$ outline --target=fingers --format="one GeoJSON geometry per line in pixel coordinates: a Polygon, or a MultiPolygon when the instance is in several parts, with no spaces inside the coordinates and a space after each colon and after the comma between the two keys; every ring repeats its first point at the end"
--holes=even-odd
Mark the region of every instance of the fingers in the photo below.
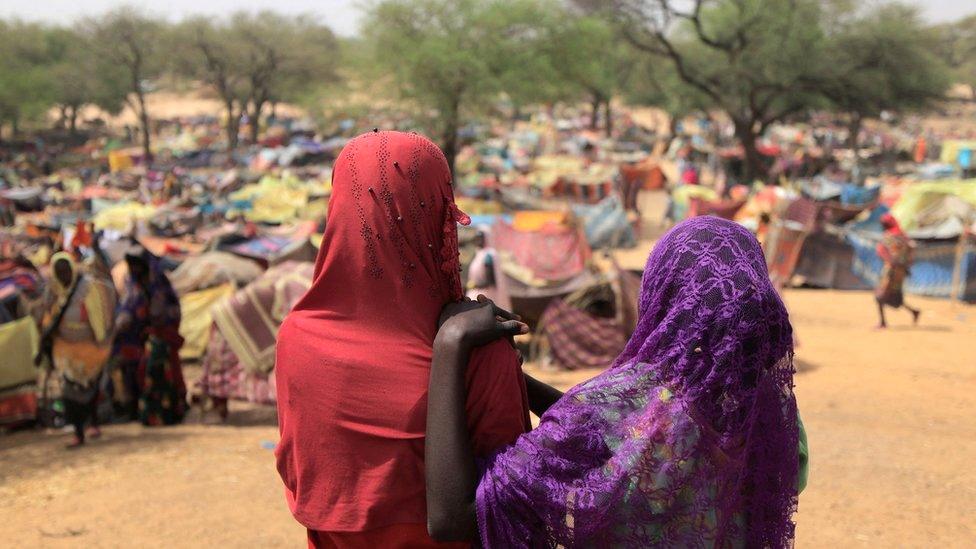
{"type": "Polygon", "coordinates": [[[529,332],[529,329],[527,324],[514,320],[508,320],[506,321],[497,322],[496,326],[502,333],[515,335],[518,334],[525,334],[529,332]]]}
{"type": "Polygon", "coordinates": [[[503,320],[521,320],[521,316],[499,307],[489,298],[483,294],[479,294],[477,298],[479,303],[490,304],[493,308],[495,315],[503,320]]]}

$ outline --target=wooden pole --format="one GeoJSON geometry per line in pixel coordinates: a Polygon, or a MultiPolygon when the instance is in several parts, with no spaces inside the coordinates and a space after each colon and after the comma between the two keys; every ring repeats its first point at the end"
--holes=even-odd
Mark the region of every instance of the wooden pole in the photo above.
{"type": "Polygon", "coordinates": [[[953,307],[956,306],[962,297],[963,290],[960,285],[962,267],[965,256],[965,250],[968,238],[968,230],[964,229],[964,231],[960,234],[956,248],[952,278],[950,293],[950,299],[953,307]]]}

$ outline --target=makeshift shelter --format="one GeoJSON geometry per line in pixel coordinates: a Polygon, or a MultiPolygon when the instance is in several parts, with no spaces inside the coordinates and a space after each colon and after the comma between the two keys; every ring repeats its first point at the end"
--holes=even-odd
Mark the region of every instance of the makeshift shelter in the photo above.
{"type": "Polygon", "coordinates": [[[493,228],[490,243],[498,252],[498,261],[494,262],[495,277],[498,287],[499,305],[519,313],[531,323],[538,319],[547,305],[553,298],[567,295],[590,284],[593,278],[587,267],[590,252],[590,248],[580,230],[572,226],[549,224],[537,231],[522,231],[500,219],[493,228]]]}
{"type": "Polygon", "coordinates": [[[168,276],[175,291],[181,295],[229,283],[236,288],[244,287],[262,274],[263,270],[256,261],[218,250],[187,258],[168,276]]]}
{"type": "Polygon", "coordinates": [[[541,317],[533,341],[531,357],[543,365],[570,370],[585,368],[597,368],[609,366],[624,347],[634,329],[637,317],[637,300],[640,289],[640,279],[635,275],[621,269],[614,263],[612,269],[586,286],[565,297],[552,300],[541,317]]]}
{"type": "Polygon", "coordinates": [[[211,308],[220,301],[233,294],[236,285],[228,282],[217,286],[181,294],[180,299],[180,304],[182,316],[179,331],[185,341],[180,350],[180,357],[185,360],[196,360],[202,357],[208,345],[212,319],[211,308]]]}
{"type": "Polygon", "coordinates": [[[310,286],[314,267],[311,263],[288,262],[274,267],[243,289],[224,299],[212,309],[214,321],[211,328],[208,347],[203,359],[203,373],[198,386],[203,395],[216,398],[244,400],[268,405],[276,400],[273,375],[275,342],[277,331],[286,315],[310,286]]]}
{"type": "Polygon", "coordinates": [[[595,249],[600,248],[632,247],[636,245],[636,239],[633,228],[620,200],[616,195],[611,195],[595,205],[574,205],[572,209],[574,214],[582,224],[585,236],[591,248],[595,249]]]}
{"type": "Polygon", "coordinates": [[[273,370],[275,340],[280,323],[293,305],[311,284],[313,264],[289,261],[270,269],[251,284],[214,305],[211,310],[216,327],[227,341],[231,349],[248,371],[266,374],[273,370]]]}
{"type": "Polygon", "coordinates": [[[38,372],[33,361],[38,351],[40,338],[34,319],[28,316],[0,324],[0,354],[3,358],[0,362],[0,426],[11,426],[33,420],[36,416],[38,404],[36,386],[38,372]]]}
{"type": "Polygon", "coordinates": [[[309,240],[308,236],[300,238],[294,238],[290,236],[266,235],[220,245],[219,249],[257,262],[264,267],[272,266],[289,261],[314,261],[316,250],[309,240]]]}

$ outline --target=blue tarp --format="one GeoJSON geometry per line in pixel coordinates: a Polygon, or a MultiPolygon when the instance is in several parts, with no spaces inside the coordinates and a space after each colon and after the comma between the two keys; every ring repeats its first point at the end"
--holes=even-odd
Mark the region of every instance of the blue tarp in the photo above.
{"type": "MultiPolygon", "coordinates": [[[[952,295],[968,301],[976,301],[976,251],[968,250],[964,255],[960,278],[960,287],[953,292],[952,279],[956,256],[957,244],[953,241],[923,241],[916,241],[914,260],[909,277],[905,283],[905,291],[913,294],[947,298],[952,295]]],[[[857,276],[872,286],[877,285],[880,279],[883,263],[875,250],[883,234],[878,219],[888,209],[879,207],[873,211],[869,220],[850,225],[846,237],[847,241],[854,250],[852,269],[857,276]]]]}
{"type": "Polygon", "coordinates": [[[633,229],[618,197],[612,194],[595,205],[573,205],[573,213],[582,220],[586,238],[592,249],[610,247],[631,247],[637,244],[633,229]]]}

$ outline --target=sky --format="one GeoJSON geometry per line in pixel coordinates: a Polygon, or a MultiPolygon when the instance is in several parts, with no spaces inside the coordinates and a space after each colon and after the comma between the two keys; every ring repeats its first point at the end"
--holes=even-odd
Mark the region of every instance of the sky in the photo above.
{"type": "MultiPolygon", "coordinates": [[[[57,23],[68,23],[80,17],[96,15],[121,5],[156,5],[148,11],[174,19],[178,19],[190,15],[218,15],[240,10],[257,11],[264,9],[295,15],[309,14],[316,17],[342,35],[349,36],[356,33],[362,5],[369,0],[166,0],[159,2],[134,2],[130,0],[0,0],[0,17],[15,17],[27,20],[57,23]]],[[[950,21],[976,12],[976,0],[906,0],[921,7],[926,18],[933,22],[950,21]]]]}

